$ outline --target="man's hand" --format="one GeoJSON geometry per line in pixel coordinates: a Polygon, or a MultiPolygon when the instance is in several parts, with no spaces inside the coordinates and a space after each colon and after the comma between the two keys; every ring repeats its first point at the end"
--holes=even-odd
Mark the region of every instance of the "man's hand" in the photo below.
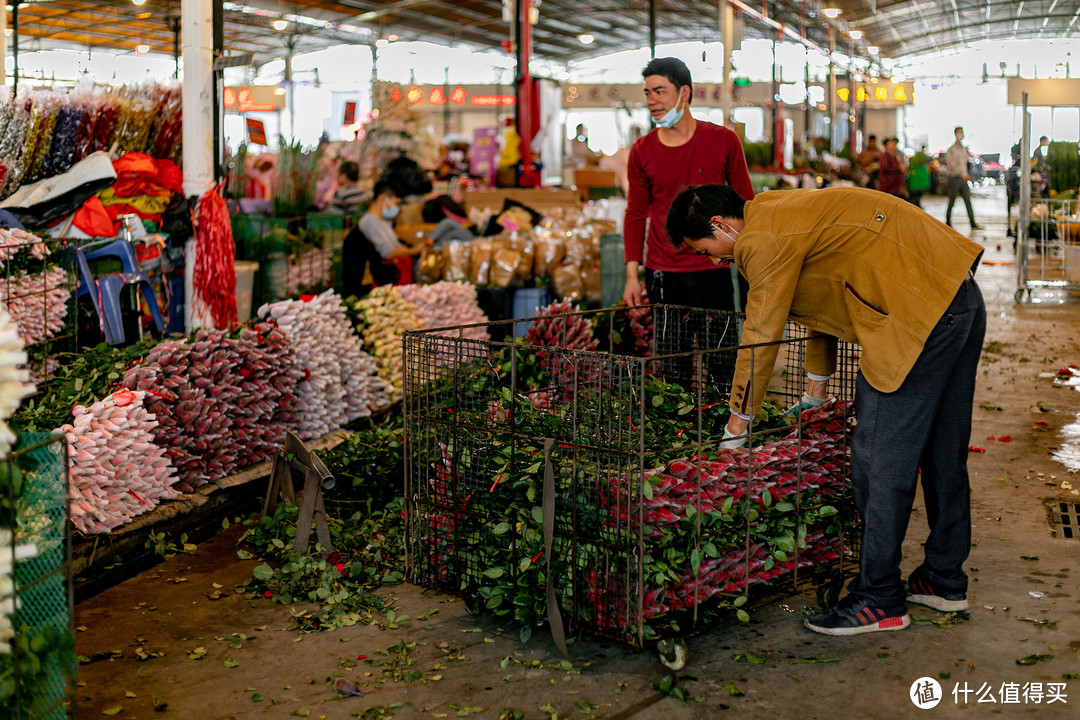
{"type": "Polygon", "coordinates": [[[636,276],[632,277],[628,275],[623,295],[623,299],[628,306],[637,306],[643,304],[642,291],[642,284],[636,276]]]}
{"type": "Polygon", "coordinates": [[[788,409],[782,416],[793,418],[793,420],[798,418],[804,411],[819,407],[826,402],[827,398],[823,397],[818,397],[804,392],[799,402],[788,409]]]}
{"type": "Polygon", "coordinates": [[[745,434],[738,435],[732,434],[728,428],[725,428],[722,441],[718,444],[721,449],[733,449],[745,446],[746,444],[747,438],[745,434]]]}
{"type": "Polygon", "coordinates": [[[719,445],[722,448],[728,449],[741,447],[746,445],[749,422],[733,414],[729,419],[725,427],[723,438],[719,445]]]}

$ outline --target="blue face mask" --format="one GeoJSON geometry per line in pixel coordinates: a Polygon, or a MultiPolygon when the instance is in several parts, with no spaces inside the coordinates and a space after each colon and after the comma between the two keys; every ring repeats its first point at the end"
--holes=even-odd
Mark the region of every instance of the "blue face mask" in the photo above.
{"type": "Polygon", "coordinates": [[[677,124],[681,119],[683,117],[684,111],[679,109],[679,104],[677,101],[676,105],[656,121],[657,125],[663,128],[670,128],[677,124]]]}
{"type": "Polygon", "coordinates": [[[382,215],[383,219],[387,221],[391,221],[397,217],[400,211],[400,207],[395,205],[386,207],[382,211],[382,215]]]}

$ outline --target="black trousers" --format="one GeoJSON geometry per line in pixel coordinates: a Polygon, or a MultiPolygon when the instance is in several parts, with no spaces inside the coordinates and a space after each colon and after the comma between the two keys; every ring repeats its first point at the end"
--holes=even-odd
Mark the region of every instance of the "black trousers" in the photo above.
{"type": "Polygon", "coordinates": [[[859,576],[850,583],[848,591],[884,608],[902,607],[906,598],[901,579],[902,544],[907,530],[920,472],[929,528],[922,567],[930,583],[945,592],[967,592],[967,576],[962,567],[970,551],[970,494],[967,459],[976,376],[986,327],[986,313],[981,292],[973,277],[962,282],[951,304],[928,337],[924,349],[900,388],[889,394],[871,388],[860,371],[856,381],[855,410],[857,422],[852,441],[851,466],[855,505],[863,521],[859,576]]]}
{"type": "Polygon", "coordinates": [[[948,202],[946,210],[946,224],[951,225],[951,220],[953,208],[958,194],[964,201],[970,224],[973,228],[976,224],[972,207],[970,191],[967,181],[961,177],[949,177],[947,181],[947,186],[948,202]]]}
{"type": "MultiPolygon", "coordinates": [[[[737,347],[739,340],[739,327],[734,317],[703,311],[709,310],[735,311],[736,290],[739,294],[739,308],[744,310],[749,286],[744,278],[737,274],[737,288],[732,278],[732,270],[728,268],[693,272],[666,272],[646,268],[645,279],[650,304],[688,306],[702,311],[658,311],[654,317],[655,350],[659,356],[725,347],[737,347]]],[[[708,381],[728,390],[733,376],[736,352],[732,351],[702,353],[708,381]]],[[[696,371],[692,357],[661,359],[659,371],[666,381],[676,383],[687,389],[695,387],[696,371]]]]}

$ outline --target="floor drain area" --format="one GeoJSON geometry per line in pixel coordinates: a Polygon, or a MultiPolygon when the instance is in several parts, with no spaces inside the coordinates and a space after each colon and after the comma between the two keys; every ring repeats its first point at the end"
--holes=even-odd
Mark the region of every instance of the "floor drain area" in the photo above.
{"type": "Polygon", "coordinates": [[[1073,503],[1061,501],[1052,501],[1047,503],[1058,537],[1066,539],[1080,539],[1080,503],[1073,503]]]}

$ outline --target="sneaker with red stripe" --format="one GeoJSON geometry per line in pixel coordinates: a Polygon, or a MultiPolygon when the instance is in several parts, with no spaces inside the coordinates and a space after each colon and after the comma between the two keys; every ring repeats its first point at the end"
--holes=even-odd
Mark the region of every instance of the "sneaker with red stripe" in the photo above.
{"type": "Polygon", "coordinates": [[[804,619],[804,625],[807,629],[822,634],[834,636],[848,636],[872,632],[901,630],[910,626],[910,618],[904,606],[892,609],[876,607],[869,601],[849,594],[834,607],[819,615],[804,619]]]}
{"type": "Polygon", "coordinates": [[[909,576],[907,584],[907,601],[925,606],[943,612],[957,612],[967,610],[969,606],[965,593],[948,592],[934,586],[925,576],[920,566],[909,576]]]}

